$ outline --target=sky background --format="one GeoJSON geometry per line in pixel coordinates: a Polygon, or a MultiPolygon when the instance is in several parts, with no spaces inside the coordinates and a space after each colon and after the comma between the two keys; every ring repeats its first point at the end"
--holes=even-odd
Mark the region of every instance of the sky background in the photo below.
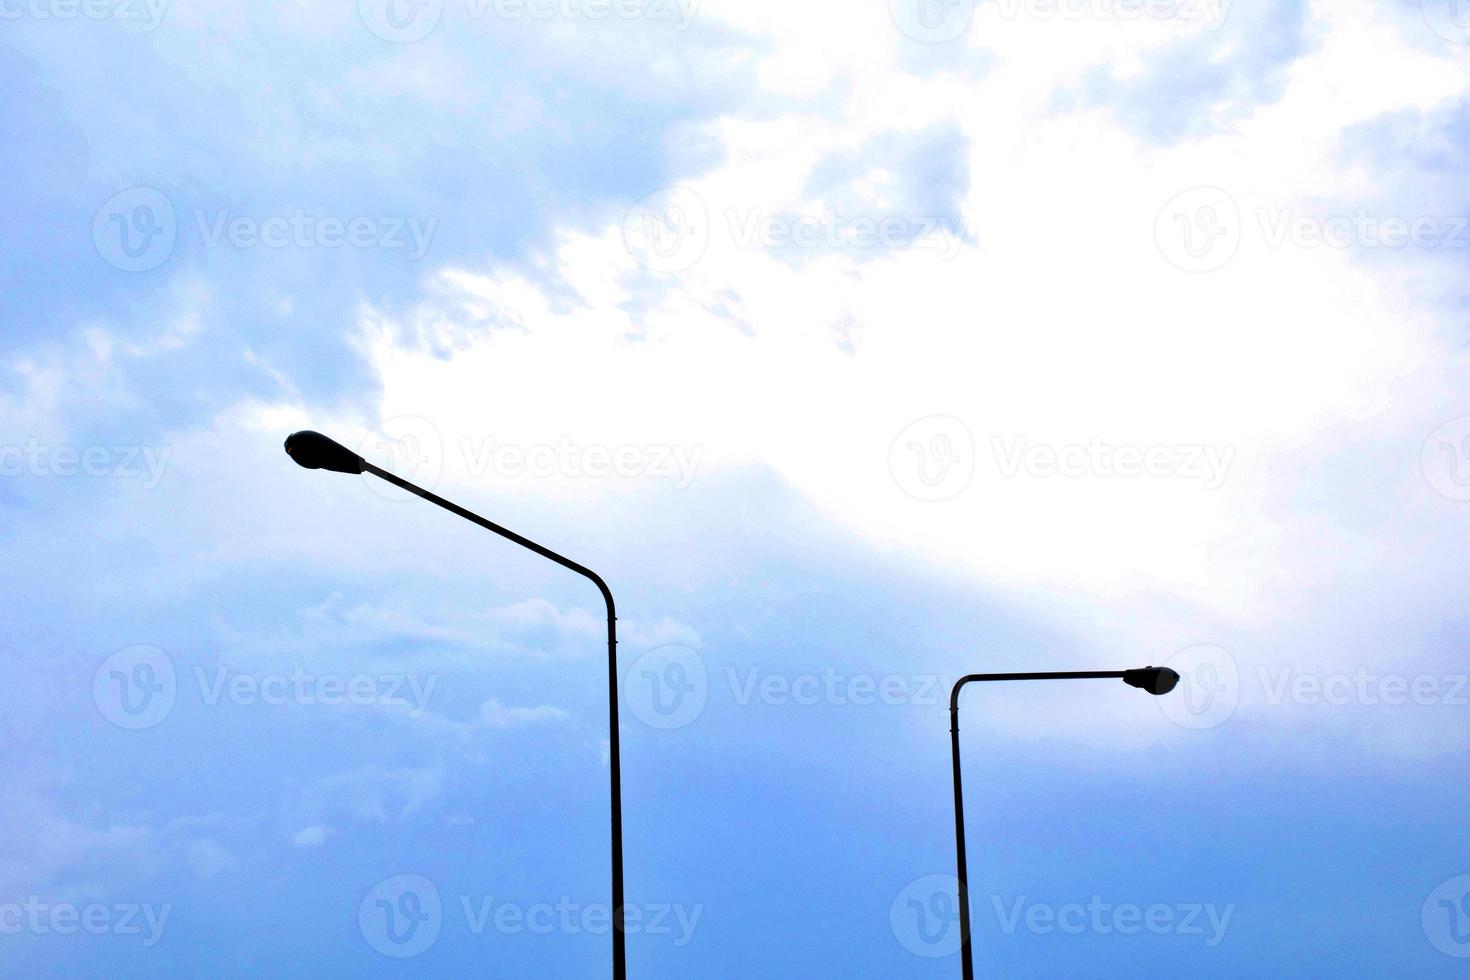
{"type": "Polygon", "coordinates": [[[962,720],[976,964],[986,976],[1462,976],[1470,954],[1470,694],[1464,602],[1470,523],[1470,7],[1459,0],[983,0],[310,0],[0,0],[0,343],[0,637],[10,679],[0,687],[0,975],[22,977],[602,977],[608,954],[606,668],[599,597],[585,580],[377,482],[298,469],[280,450],[286,433],[308,427],[602,572],[619,599],[629,972],[639,978],[938,977],[958,974],[947,689],[966,672],[1175,666],[1184,682],[1164,700],[1106,681],[967,688],[962,720]]]}

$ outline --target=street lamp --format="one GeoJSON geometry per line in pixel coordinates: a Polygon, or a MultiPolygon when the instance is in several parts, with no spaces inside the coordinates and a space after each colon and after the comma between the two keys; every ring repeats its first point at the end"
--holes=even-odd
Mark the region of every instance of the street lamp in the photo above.
{"type": "Polygon", "coordinates": [[[596,585],[606,604],[609,684],[609,712],[613,945],[613,980],[626,980],[623,881],[622,824],[620,782],[620,754],[616,649],[616,617],[613,597],[605,581],[592,570],[524,537],[381,469],[322,434],[312,431],[301,431],[290,435],[285,441],[285,450],[295,462],[308,469],[321,469],[350,474],[371,474],[520,545],[585,577],[596,585]]]}
{"type": "Polygon", "coordinates": [[[964,980],[973,980],[974,974],[970,935],[969,897],[965,841],[958,718],[958,698],[963,687],[972,682],[1085,679],[1121,679],[1127,684],[1157,696],[1171,692],[1179,681],[1179,675],[1170,668],[1148,667],[1123,671],[1063,672],[978,674],[962,677],[953,687],[950,703],[953,776],[962,967],[964,980]]]}

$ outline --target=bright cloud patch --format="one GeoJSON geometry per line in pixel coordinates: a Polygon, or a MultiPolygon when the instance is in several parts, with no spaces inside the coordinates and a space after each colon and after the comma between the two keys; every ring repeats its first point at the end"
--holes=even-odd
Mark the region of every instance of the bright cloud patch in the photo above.
{"type": "Polygon", "coordinates": [[[1319,43],[1288,68],[1279,98],[1194,139],[1152,146],[1102,109],[1056,110],[1048,94],[1071,83],[1080,63],[1210,36],[1197,24],[1166,23],[1128,32],[1105,20],[1050,26],[1024,18],[992,24],[979,41],[997,60],[983,80],[947,73],[921,81],[895,65],[894,47],[879,49],[850,92],[828,112],[724,117],[707,126],[726,162],[641,201],[623,222],[594,235],[566,232],[546,268],[532,276],[514,267],[444,272],[426,303],[404,319],[369,315],[364,340],[384,386],[381,416],[431,418],[447,478],[574,495],[646,479],[687,480],[724,466],[769,465],[836,520],[879,541],[910,546],[1004,584],[1049,583],[1112,595],[1158,587],[1237,611],[1253,607],[1279,571],[1280,515],[1266,512],[1270,467],[1334,424],[1387,412],[1394,384],[1419,364],[1435,321],[1410,305],[1392,268],[1369,275],[1351,251],[1300,237],[1300,226],[1336,228],[1338,201],[1374,189],[1375,177],[1341,161],[1342,134],[1383,114],[1432,111],[1461,97],[1466,81],[1449,56],[1425,57],[1364,5],[1317,5],[1311,12],[1319,43]],[[958,208],[913,188],[927,161],[908,152],[861,153],[880,147],[915,147],[940,175],[959,151],[958,208]],[[1371,79],[1360,70],[1368,50],[1380,70],[1371,79]]]}

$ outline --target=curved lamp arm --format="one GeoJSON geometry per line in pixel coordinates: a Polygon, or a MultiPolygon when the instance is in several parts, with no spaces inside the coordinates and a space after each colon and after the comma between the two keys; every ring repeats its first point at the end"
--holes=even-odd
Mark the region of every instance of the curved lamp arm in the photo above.
{"type": "Polygon", "coordinates": [[[302,430],[287,437],[285,451],[302,467],[354,474],[368,473],[499,535],[588,579],[598,587],[606,605],[609,685],[609,756],[611,809],[613,980],[626,980],[623,871],[618,682],[616,651],[616,614],[613,596],[607,584],[596,572],[523,536],[376,466],[320,433],[302,430]]]}
{"type": "Polygon", "coordinates": [[[969,895],[965,839],[958,717],[959,695],[966,685],[975,682],[1089,679],[1121,679],[1129,685],[1156,695],[1166,694],[1177,685],[1180,676],[1170,668],[1148,667],[1122,671],[1056,672],[972,674],[962,677],[953,686],[950,699],[951,734],[959,907],[962,971],[964,980],[974,980],[970,927],[969,895]]]}

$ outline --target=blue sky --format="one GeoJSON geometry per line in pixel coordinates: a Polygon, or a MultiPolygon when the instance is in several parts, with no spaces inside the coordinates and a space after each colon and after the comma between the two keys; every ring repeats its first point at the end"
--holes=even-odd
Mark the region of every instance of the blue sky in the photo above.
{"type": "Polygon", "coordinates": [[[1465,581],[1470,502],[1470,367],[1466,353],[1470,22],[1454,3],[993,0],[978,4],[515,0],[277,4],[0,2],[0,142],[7,221],[0,225],[0,525],[10,681],[1,694],[0,974],[19,976],[602,976],[607,969],[606,684],[599,598],[580,578],[378,484],[299,469],[280,451],[285,434],[309,426],[602,572],[619,601],[630,972],[656,977],[955,976],[947,686],[966,672],[1175,665],[1185,681],[1167,700],[1101,682],[967,690],[963,721],[976,963],[995,976],[1459,975],[1470,952],[1465,581]]]}

